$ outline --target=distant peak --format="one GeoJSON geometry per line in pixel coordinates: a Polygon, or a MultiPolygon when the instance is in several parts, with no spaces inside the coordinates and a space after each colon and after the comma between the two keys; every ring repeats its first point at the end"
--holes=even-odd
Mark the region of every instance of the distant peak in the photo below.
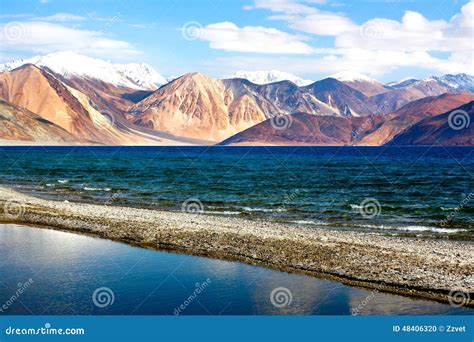
{"type": "Polygon", "coordinates": [[[261,85],[279,82],[284,81],[289,81],[299,86],[305,86],[313,83],[313,81],[304,79],[290,73],[272,69],[272,70],[247,71],[241,70],[233,74],[230,78],[238,78],[245,79],[255,84],[261,85]]]}
{"type": "Polygon", "coordinates": [[[338,80],[342,82],[353,82],[357,81],[374,82],[379,82],[374,79],[364,74],[356,72],[350,71],[341,71],[337,73],[329,76],[329,78],[333,78],[338,80]]]}
{"type": "Polygon", "coordinates": [[[0,72],[12,70],[26,64],[33,64],[38,67],[50,70],[55,73],[67,78],[74,77],[80,77],[100,80],[120,87],[127,87],[135,89],[156,89],[158,85],[162,85],[168,81],[149,65],[144,63],[116,64],[106,60],[87,56],[68,50],[55,52],[41,56],[37,56],[24,60],[19,60],[0,65],[0,72]]]}

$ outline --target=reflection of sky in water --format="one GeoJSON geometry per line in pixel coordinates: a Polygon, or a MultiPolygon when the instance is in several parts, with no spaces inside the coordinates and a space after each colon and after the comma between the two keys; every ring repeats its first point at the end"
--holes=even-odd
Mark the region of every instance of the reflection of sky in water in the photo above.
{"type": "MultiPolygon", "coordinates": [[[[0,304],[5,303],[15,292],[19,283],[26,283],[31,277],[34,282],[5,313],[12,314],[171,314],[195,291],[197,283],[201,284],[209,278],[212,282],[181,312],[185,314],[293,314],[298,315],[321,314],[348,314],[372,293],[363,289],[353,288],[329,281],[305,276],[284,273],[239,263],[140,249],[123,244],[95,238],[50,230],[4,225],[0,225],[0,304]],[[107,287],[113,290],[115,297],[114,305],[102,309],[95,307],[92,300],[92,294],[98,287],[107,287]],[[291,291],[291,304],[280,308],[273,306],[270,298],[272,291],[280,286],[291,291]]],[[[386,294],[378,293],[361,309],[361,314],[444,314],[473,313],[473,310],[454,309],[447,305],[386,294]]]]}

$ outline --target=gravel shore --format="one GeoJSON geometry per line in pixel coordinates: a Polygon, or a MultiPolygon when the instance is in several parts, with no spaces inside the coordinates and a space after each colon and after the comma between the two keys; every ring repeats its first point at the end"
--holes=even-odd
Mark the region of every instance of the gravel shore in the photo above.
{"type": "Polygon", "coordinates": [[[197,214],[62,202],[40,199],[0,187],[0,222],[28,224],[83,233],[154,249],[171,250],[185,253],[239,261],[291,272],[298,272],[339,281],[346,284],[441,301],[460,302],[464,305],[474,307],[474,245],[471,243],[387,236],[358,232],[334,231],[318,228],[307,228],[262,221],[249,221],[244,219],[197,214]]]}

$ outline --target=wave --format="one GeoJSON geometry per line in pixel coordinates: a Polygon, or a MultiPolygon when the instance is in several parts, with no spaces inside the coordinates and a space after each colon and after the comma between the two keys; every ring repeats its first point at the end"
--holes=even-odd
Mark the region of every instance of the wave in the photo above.
{"type": "Polygon", "coordinates": [[[83,190],[88,191],[103,191],[107,192],[111,191],[111,188],[100,188],[88,187],[84,187],[83,190]]]}
{"type": "MultiPolygon", "coordinates": [[[[452,234],[466,232],[470,230],[464,229],[457,229],[441,228],[425,226],[419,226],[415,225],[403,226],[381,225],[364,225],[353,225],[352,228],[362,228],[378,230],[391,230],[395,231],[418,232],[429,232],[443,234],[452,234]]],[[[306,225],[329,226],[333,226],[335,225],[327,222],[312,220],[298,220],[296,221],[290,221],[290,223],[306,225]]],[[[346,225],[347,229],[352,227],[350,225],[346,225]]]]}
{"type": "Polygon", "coordinates": [[[452,234],[470,231],[465,229],[457,229],[441,228],[425,226],[409,225],[411,226],[398,226],[378,225],[360,225],[360,227],[368,228],[372,229],[393,230],[403,231],[416,232],[432,232],[437,233],[452,234]]]}
{"type": "Polygon", "coordinates": [[[237,215],[241,214],[241,212],[235,211],[205,211],[206,214],[221,215],[237,215]]]}
{"type": "Polygon", "coordinates": [[[69,183],[69,180],[64,180],[58,179],[58,181],[57,179],[58,183],[63,184],[65,184],[69,183]]]}
{"type": "Polygon", "coordinates": [[[452,208],[448,207],[441,207],[439,208],[443,211],[452,211],[458,208],[454,207],[452,208]]]}
{"type": "Polygon", "coordinates": [[[290,223],[300,224],[305,225],[312,225],[325,226],[330,225],[327,223],[322,221],[304,220],[297,220],[295,221],[290,221],[290,223]]]}
{"type": "Polygon", "coordinates": [[[240,208],[244,211],[249,212],[283,212],[287,210],[283,208],[272,209],[268,208],[261,208],[245,207],[240,208]]]}

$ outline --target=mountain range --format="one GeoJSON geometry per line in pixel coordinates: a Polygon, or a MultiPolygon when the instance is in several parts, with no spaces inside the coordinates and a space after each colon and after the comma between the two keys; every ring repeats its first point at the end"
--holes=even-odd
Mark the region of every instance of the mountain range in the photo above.
{"type": "Polygon", "coordinates": [[[190,73],[169,81],[150,66],[144,63],[118,64],[69,52],[60,52],[0,65],[0,119],[4,124],[0,132],[2,141],[22,141],[32,143],[138,145],[226,144],[313,145],[344,145],[423,144],[427,143],[456,145],[473,144],[467,135],[473,127],[460,130],[449,130],[449,112],[457,109],[471,115],[474,87],[474,77],[466,74],[435,76],[423,80],[409,79],[384,84],[364,75],[346,71],[315,82],[307,81],[290,74],[273,70],[269,72],[238,72],[230,79],[217,79],[198,73],[190,73]],[[277,126],[281,121],[285,124],[283,128],[277,126]]]}

